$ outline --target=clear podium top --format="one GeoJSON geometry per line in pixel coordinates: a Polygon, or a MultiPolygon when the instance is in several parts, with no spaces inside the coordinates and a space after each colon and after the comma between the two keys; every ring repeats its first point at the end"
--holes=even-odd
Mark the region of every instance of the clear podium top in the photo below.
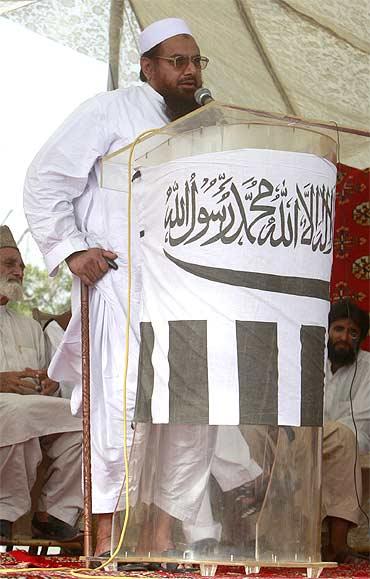
{"type": "MultiPolygon", "coordinates": [[[[337,156],[337,126],[324,125],[318,122],[298,119],[213,102],[161,128],[147,133],[135,143],[132,159],[133,168],[158,165],[178,159],[202,154],[242,149],[266,149],[314,154],[336,164],[337,156]]],[[[132,144],[103,158],[102,171],[102,186],[118,190],[127,190],[127,171],[129,158],[132,151],[132,144]]]]}

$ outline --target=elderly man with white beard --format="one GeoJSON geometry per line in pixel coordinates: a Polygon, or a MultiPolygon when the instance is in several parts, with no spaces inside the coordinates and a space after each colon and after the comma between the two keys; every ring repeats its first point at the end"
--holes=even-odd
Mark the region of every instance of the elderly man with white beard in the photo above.
{"type": "Polygon", "coordinates": [[[30,510],[31,505],[30,492],[36,479],[36,472],[44,451],[51,461],[32,522],[32,533],[34,537],[64,541],[74,539],[79,533],[76,523],[82,508],[81,471],[82,429],[81,420],[71,415],[69,400],[59,397],[59,384],[49,379],[45,370],[47,366],[44,337],[40,325],[32,319],[16,313],[8,307],[9,302],[22,300],[23,294],[22,284],[25,265],[12,234],[8,226],[0,226],[0,450],[0,539],[12,539],[12,528],[15,521],[30,510]]]}

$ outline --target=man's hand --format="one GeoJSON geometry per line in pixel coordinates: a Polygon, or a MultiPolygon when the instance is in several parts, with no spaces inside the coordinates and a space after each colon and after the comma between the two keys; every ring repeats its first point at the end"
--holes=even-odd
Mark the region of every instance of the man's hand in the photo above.
{"type": "Polygon", "coordinates": [[[58,389],[59,387],[59,383],[54,381],[47,377],[45,379],[41,381],[41,395],[49,396],[54,394],[58,389]]]}
{"type": "Polygon", "coordinates": [[[37,384],[37,388],[38,392],[42,395],[53,395],[57,391],[59,387],[59,383],[53,380],[48,377],[46,369],[40,369],[36,370],[29,368],[27,368],[24,370],[30,374],[37,384]]]}
{"type": "Polygon", "coordinates": [[[66,258],[66,262],[71,272],[78,276],[85,285],[92,286],[105,275],[109,268],[108,264],[104,258],[116,259],[118,255],[110,251],[99,248],[92,248],[84,251],[75,252],[66,258]]]}
{"type": "Polygon", "coordinates": [[[35,383],[26,378],[31,378],[35,379],[36,370],[27,369],[23,371],[0,372],[0,393],[12,393],[26,395],[35,395],[40,394],[41,388],[41,384],[35,383]]]}

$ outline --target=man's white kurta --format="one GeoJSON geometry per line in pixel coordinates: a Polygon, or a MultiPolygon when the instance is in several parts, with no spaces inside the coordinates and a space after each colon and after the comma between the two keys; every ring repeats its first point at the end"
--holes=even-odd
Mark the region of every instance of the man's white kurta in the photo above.
{"type": "MultiPolygon", "coordinates": [[[[168,122],[162,97],[148,85],[104,93],[91,99],[78,108],[52,137],[39,153],[29,169],[25,186],[25,211],[33,234],[44,256],[49,273],[55,274],[59,264],[72,253],[92,247],[100,247],[118,253],[118,271],[110,270],[90,291],[91,405],[93,485],[93,512],[112,512],[117,502],[124,474],[123,457],[123,398],[122,394],[126,313],[127,263],[127,194],[100,187],[102,157],[131,143],[140,134],[149,129],[161,127],[168,122]]],[[[78,383],[81,378],[79,295],[79,282],[75,279],[72,304],[73,314],[62,345],[54,358],[50,371],[55,380],[63,379],[78,383]]],[[[129,443],[133,432],[129,424],[133,414],[136,392],[138,344],[137,336],[133,331],[130,340],[130,359],[127,384],[127,410],[129,443]]],[[[133,281],[131,299],[131,324],[133,328],[138,326],[137,316],[140,293],[140,268],[137,257],[137,220],[133,218],[132,252],[133,256],[133,281]]],[[[81,387],[73,389],[72,408],[75,413],[80,410],[81,387]]]]}
{"type": "MultiPolygon", "coordinates": [[[[71,415],[68,401],[59,397],[35,395],[25,395],[0,393],[0,448],[25,442],[36,437],[65,432],[72,432],[81,430],[81,421],[71,415]]],[[[0,306],[0,372],[23,370],[27,367],[34,369],[46,368],[47,364],[45,354],[44,338],[40,325],[33,320],[12,311],[6,306],[0,306]]]]}
{"type": "MultiPolygon", "coordinates": [[[[58,396],[24,395],[0,392],[0,518],[14,522],[31,508],[30,491],[36,479],[37,466],[42,460],[42,448],[52,460],[37,506],[38,510],[44,511],[70,524],[74,525],[82,506],[81,481],[81,450],[82,446],[81,431],[82,427],[81,420],[72,416],[69,401],[58,396]]],[[[6,306],[0,306],[0,372],[21,371],[28,367],[35,370],[47,368],[44,337],[40,325],[32,319],[15,313],[6,306]]]]}
{"type": "Polygon", "coordinates": [[[327,365],[325,387],[325,422],[332,421],[338,421],[345,425],[355,432],[355,424],[356,424],[359,448],[361,453],[370,452],[370,353],[366,351],[360,350],[357,357],[357,363],[339,368],[334,375],[331,371],[329,361],[327,365]],[[350,400],[352,400],[354,420],[352,417],[351,405],[350,400]]]}

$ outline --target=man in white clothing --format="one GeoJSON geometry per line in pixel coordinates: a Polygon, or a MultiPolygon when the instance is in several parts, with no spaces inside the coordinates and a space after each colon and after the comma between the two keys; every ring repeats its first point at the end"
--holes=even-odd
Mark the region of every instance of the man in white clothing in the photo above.
{"type": "Polygon", "coordinates": [[[328,360],[325,385],[325,401],[323,455],[323,513],[327,518],[329,534],[329,543],[324,554],[326,560],[334,560],[338,562],[352,562],[355,558],[348,548],[347,537],[350,528],[358,524],[361,516],[360,508],[362,491],[361,486],[361,474],[359,454],[370,452],[370,353],[360,349],[360,345],[366,337],[369,329],[369,319],[368,314],[349,301],[342,301],[332,305],[329,315],[329,327],[328,360]]]}
{"type": "MultiPolygon", "coordinates": [[[[202,56],[187,24],[182,19],[170,18],[149,25],[140,36],[142,86],[118,90],[97,96],[81,106],[51,138],[34,160],[28,172],[25,187],[25,210],[31,230],[43,254],[50,274],[55,274],[60,263],[65,260],[75,277],[72,304],[73,314],[59,355],[54,358],[51,370],[55,379],[64,378],[76,383],[80,378],[80,333],[78,288],[80,280],[90,287],[91,351],[91,391],[93,512],[98,513],[96,554],[105,553],[110,547],[112,513],[119,497],[124,471],[122,446],[123,442],[122,397],[126,312],[127,262],[127,197],[119,192],[100,187],[101,168],[100,158],[129,144],[144,131],[159,127],[197,108],[193,93],[202,85],[201,71],[209,61],[202,56]],[[116,260],[117,270],[109,269],[107,259],[116,260]]],[[[132,439],[131,421],[135,404],[138,348],[138,306],[140,295],[140,271],[136,251],[138,236],[137,225],[134,221],[132,238],[133,270],[130,349],[126,400],[129,446],[132,439]]],[[[81,388],[75,388],[72,397],[73,412],[80,411],[81,388]]]]}
{"type": "Polygon", "coordinates": [[[30,492],[36,479],[36,472],[44,451],[51,461],[32,522],[33,536],[47,539],[70,540],[80,533],[75,526],[82,507],[81,474],[81,452],[82,446],[81,421],[71,415],[69,401],[59,397],[59,384],[49,379],[45,370],[47,363],[44,338],[40,325],[33,320],[18,314],[8,308],[8,303],[22,298],[22,287],[24,263],[11,232],[7,226],[0,226],[0,407],[0,536],[4,539],[11,539],[13,522],[29,511],[31,505],[30,492]]]}

